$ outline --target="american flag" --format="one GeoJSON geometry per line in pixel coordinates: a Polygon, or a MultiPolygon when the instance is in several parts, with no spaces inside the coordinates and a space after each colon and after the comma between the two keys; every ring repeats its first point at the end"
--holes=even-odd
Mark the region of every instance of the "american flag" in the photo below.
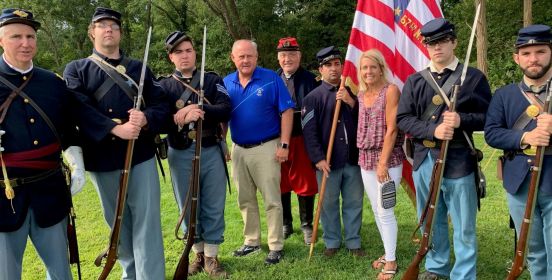
{"type": "MultiPolygon", "coordinates": [[[[421,70],[428,65],[429,61],[427,50],[423,44],[420,30],[423,25],[434,18],[439,18],[443,15],[440,6],[440,0],[359,0],[357,6],[351,33],[343,73],[347,83],[355,92],[358,84],[357,69],[361,53],[372,48],[378,49],[384,56],[391,72],[389,76],[394,78],[393,82],[401,89],[409,75],[421,70]]],[[[414,187],[411,173],[413,168],[409,162],[404,162],[403,167],[403,182],[410,187],[406,189],[412,199],[414,194],[414,187]]]]}

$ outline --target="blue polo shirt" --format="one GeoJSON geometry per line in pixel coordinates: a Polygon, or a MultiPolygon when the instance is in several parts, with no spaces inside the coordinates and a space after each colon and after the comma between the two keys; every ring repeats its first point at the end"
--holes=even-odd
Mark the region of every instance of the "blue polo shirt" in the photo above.
{"type": "Polygon", "coordinates": [[[240,84],[237,71],[228,75],[224,78],[224,82],[229,94],[232,105],[232,111],[230,125],[232,140],[234,143],[243,145],[258,143],[277,136],[280,134],[281,119],[280,114],[285,111],[295,106],[283,81],[274,71],[257,66],[254,71],[250,81],[245,88],[240,84]]]}

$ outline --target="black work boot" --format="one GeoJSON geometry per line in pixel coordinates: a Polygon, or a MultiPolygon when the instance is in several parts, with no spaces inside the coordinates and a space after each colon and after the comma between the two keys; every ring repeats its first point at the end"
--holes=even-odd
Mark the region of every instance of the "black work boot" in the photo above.
{"type": "Polygon", "coordinates": [[[310,245],[313,231],[312,224],[313,218],[314,202],[315,196],[298,196],[299,206],[301,225],[301,229],[303,233],[304,237],[304,241],[306,245],[310,245]]]}
{"type": "Polygon", "coordinates": [[[281,197],[283,212],[283,229],[284,239],[287,239],[292,233],[293,235],[293,227],[292,222],[293,220],[291,210],[291,192],[287,192],[289,193],[283,193],[282,192],[281,197]]]}

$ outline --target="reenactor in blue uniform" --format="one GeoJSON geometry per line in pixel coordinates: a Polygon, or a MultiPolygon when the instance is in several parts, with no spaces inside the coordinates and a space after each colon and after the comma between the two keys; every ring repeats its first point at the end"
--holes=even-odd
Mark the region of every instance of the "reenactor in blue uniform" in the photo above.
{"type": "MultiPolygon", "coordinates": [[[[34,18],[31,12],[20,9],[4,9],[0,17],[0,45],[4,51],[0,60],[0,158],[2,170],[2,179],[0,185],[0,279],[21,279],[23,257],[28,237],[46,266],[48,279],[72,279],[67,252],[67,233],[68,217],[71,200],[68,185],[69,174],[62,165],[61,150],[76,143],[76,121],[91,113],[91,107],[87,108],[70,93],[61,77],[34,65],[32,60],[37,53],[36,32],[40,25],[34,18]]],[[[70,191],[75,193],[82,188],[84,181],[83,165],[72,157],[70,163],[80,170],[78,181],[73,172],[74,181],[70,191]]],[[[69,148],[75,150],[76,145],[69,148]]]]}
{"type": "Polygon", "coordinates": [[[302,232],[305,244],[310,245],[312,234],[312,227],[314,203],[315,196],[318,191],[314,168],[310,163],[305,147],[301,124],[301,115],[302,102],[306,95],[319,85],[315,75],[300,66],[301,56],[300,46],[295,38],[290,37],[280,39],[277,48],[278,56],[278,60],[281,67],[277,72],[284,82],[295,104],[294,116],[292,134],[290,141],[288,161],[281,163],[281,180],[280,184],[283,213],[283,224],[284,238],[287,239],[293,232],[293,219],[291,209],[291,192],[292,190],[297,194],[302,232]]]}
{"type": "Polygon", "coordinates": [[[343,242],[351,254],[355,256],[366,256],[361,247],[360,231],[362,220],[362,211],[364,192],[360,169],[358,165],[358,149],[356,143],[356,137],[358,118],[358,103],[355,96],[347,90],[338,90],[342,71],[341,55],[338,49],[332,46],[321,50],[316,54],[319,64],[319,68],[322,78],[322,84],[309,93],[303,101],[302,118],[302,126],[307,152],[311,161],[315,165],[318,184],[322,182],[322,176],[328,177],[321,215],[321,220],[324,230],[323,237],[326,247],[323,255],[330,257],[335,255],[343,242]],[[341,110],[336,130],[331,162],[326,162],[326,153],[330,139],[331,126],[336,105],[336,100],[342,100],[341,110]],[[341,220],[343,220],[344,236],[342,237],[341,220]],[[340,206],[340,196],[342,200],[340,206]]]}
{"type": "Polygon", "coordinates": [[[475,233],[476,229],[477,196],[474,173],[477,167],[475,157],[464,135],[463,130],[472,142],[472,132],[483,129],[486,111],[491,97],[490,87],[484,74],[475,68],[468,68],[466,78],[457,97],[456,112],[447,111],[445,97],[432,88],[432,84],[441,87],[450,98],[451,86],[458,83],[463,67],[454,53],[457,43],[454,25],[445,19],[440,18],[430,21],[420,29],[431,60],[427,68],[408,77],[403,89],[399,103],[397,116],[398,128],[413,137],[413,176],[416,189],[417,214],[420,219],[429,195],[429,188],[433,165],[439,153],[441,140],[450,140],[438,206],[435,213],[432,238],[433,247],[426,256],[425,272],[420,275],[420,279],[434,279],[450,277],[450,279],[476,279],[477,242],[475,233]],[[454,232],[453,239],[455,258],[455,265],[450,269],[450,250],[447,213],[452,221],[454,232]]]}
{"type": "Polygon", "coordinates": [[[204,98],[203,110],[198,108],[200,77],[201,73],[196,69],[196,54],[192,39],[181,31],[175,31],[166,38],[165,43],[169,58],[176,68],[173,74],[160,81],[161,85],[170,97],[169,106],[174,117],[170,120],[168,137],[169,143],[168,157],[175,197],[181,211],[185,205],[185,199],[189,191],[192,161],[195,155],[194,128],[190,129],[190,124],[201,118],[203,119],[201,160],[199,200],[197,212],[198,217],[196,239],[192,248],[197,258],[189,265],[188,274],[193,275],[204,270],[209,276],[218,277],[226,277],[226,272],[217,259],[220,244],[224,241],[223,233],[225,228],[224,213],[226,194],[226,163],[222,145],[226,145],[222,138],[221,124],[227,122],[230,116],[231,106],[229,97],[221,77],[211,72],[205,73],[203,86],[204,98]]]}
{"type": "Polygon", "coordinates": [[[80,130],[94,137],[83,137],[82,143],[85,166],[99,194],[106,222],[111,226],[114,218],[120,174],[125,162],[128,140],[135,139],[134,149],[127,196],[118,252],[118,258],[123,268],[123,279],[165,279],[165,267],[160,217],[160,184],[154,157],[155,149],[154,138],[169,115],[166,96],[148,68],[146,72],[143,95],[145,108],[140,111],[133,109],[137,93],[137,86],[141,73],[142,63],[127,57],[119,48],[121,33],[121,13],[105,8],[97,8],[88,29],[88,34],[94,45],[92,56],[70,62],[66,67],[64,74],[68,87],[76,91],[79,98],[88,104],[94,106],[99,114],[90,117],[95,125],[79,126],[80,130]]]}
{"type": "Polygon", "coordinates": [[[524,75],[521,81],[507,85],[498,89],[494,94],[487,113],[485,128],[485,139],[490,146],[504,150],[504,154],[501,158],[502,167],[503,183],[506,190],[510,214],[519,235],[525,211],[531,174],[530,169],[534,157],[528,151],[531,147],[540,146],[546,147],[538,190],[534,213],[531,222],[531,230],[528,241],[527,265],[533,280],[552,279],[552,220],[552,150],[550,146],[550,136],[552,132],[552,115],[544,113],[543,102],[546,98],[546,82],[552,78],[552,34],[549,26],[543,25],[532,25],[519,30],[515,46],[514,61],[518,64],[524,75]]]}

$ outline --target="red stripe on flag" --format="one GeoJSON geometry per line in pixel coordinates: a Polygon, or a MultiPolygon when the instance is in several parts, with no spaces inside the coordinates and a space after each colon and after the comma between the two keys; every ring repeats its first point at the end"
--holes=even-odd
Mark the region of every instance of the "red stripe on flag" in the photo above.
{"type": "Polygon", "coordinates": [[[430,56],[429,55],[426,48],[422,42],[423,38],[420,32],[420,30],[423,25],[407,10],[403,15],[399,22],[397,24],[404,32],[412,42],[416,45],[419,50],[423,52],[426,57],[430,56]]]}
{"type": "Polygon", "coordinates": [[[397,52],[395,56],[396,70],[394,73],[400,80],[404,83],[408,77],[410,75],[416,72],[416,71],[412,66],[408,60],[404,58],[401,54],[397,52]]]}
{"type": "Polygon", "coordinates": [[[431,12],[434,18],[441,18],[442,16],[442,12],[438,4],[435,0],[423,0],[423,1],[431,12]]]}
{"type": "Polygon", "coordinates": [[[388,6],[378,1],[359,0],[356,10],[377,19],[388,26],[393,30],[394,22],[394,17],[389,15],[392,15],[392,9],[388,6]]]}
{"type": "Polygon", "coordinates": [[[359,84],[356,70],[356,66],[351,62],[352,61],[346,60],[344,64],[343,71],[343,73],[348,73],[343,75],[346,77],[349,77],[353,82],[356,86],[357,85],[359,84]]]}
{"type": "MultiPolygon", "coordinates": [[[[350,42],[349,43],[357,48],[363,52],[373,48],[377,49],[381,52],[385,59],[391,71],[394,72],[395,67],[393,62],[394,60],[394,55],[393,51],[388,48],[384,43],[373,37],[367,35],[363,33],[359,30],[354,27],[351,32],[350,42]]],[[[354,61],[354,63],[358,63],[358,61],[354,61]]]]}

